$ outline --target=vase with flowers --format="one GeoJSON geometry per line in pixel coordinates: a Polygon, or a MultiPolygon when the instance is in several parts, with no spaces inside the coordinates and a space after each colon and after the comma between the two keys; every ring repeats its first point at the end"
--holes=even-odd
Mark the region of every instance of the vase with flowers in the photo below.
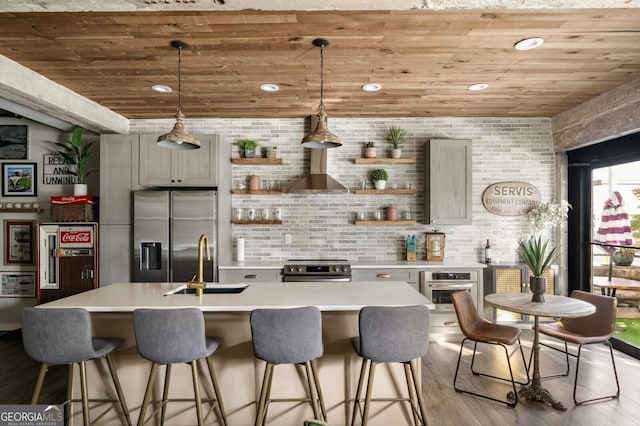
{"type": "Polygon", "coordinates": [[[529,237],[519,240],[517,251],[523,261],[529,268],[533,276],[529,278],[529,287],[532,294],[532,302],[544,302],[544,294],[546,291],[546,280],[544,273],[560,255],[560,251],[558,247],[551,246],[548,240],[543,240],[540,234],[543,229],[548,226],[554,227],[567,217],[568,211],[572,206],[567,202],[551,200],[550,202],[540,204],[531,210],[528,214],[533,232],[529,237]]]}

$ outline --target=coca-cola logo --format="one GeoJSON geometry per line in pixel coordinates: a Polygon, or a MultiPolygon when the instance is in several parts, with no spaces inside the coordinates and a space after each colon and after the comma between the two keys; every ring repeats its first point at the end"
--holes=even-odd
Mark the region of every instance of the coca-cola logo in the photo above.
{"type": "Polygon", "coordinates": [[[91,243],[91,232],[81,231],[68,231],[70,232],[65,232],[61,234],[61,243],[91,243]]]}

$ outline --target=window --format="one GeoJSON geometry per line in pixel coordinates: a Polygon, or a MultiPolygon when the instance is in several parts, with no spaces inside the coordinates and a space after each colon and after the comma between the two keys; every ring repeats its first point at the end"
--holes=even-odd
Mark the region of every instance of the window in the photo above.
{"type": "MultiPolygon", "coordinates": [[[[606,285],[609,279],[609,267],[611,267],[612,280],[628,280],[631,284],[640,283],[640,250],[635,250],[629,265],[623,265],[624,244],[612,244],[605,250],[606,245],[592,244],[602,222],[603,208],[607,200],[617,191],[624,202],[624,208],[628,215],[632,230],[631,248],[640,246],[640,199],[633,190],[637,188],[640,192],[640,132],[609,141],[567,152],[568,162],[568,200],[573,206],[568,218],[568,274],[569,292],[575,289],[590,291],[609,291],[606,285]]],[[[619,306],[617,331],[614,337],[614,347],[640,359],[640,289],[636,290],[616,290],[619,306]],[[633,330],[637,330],[638,340],[627,338],[633,330]]]]}

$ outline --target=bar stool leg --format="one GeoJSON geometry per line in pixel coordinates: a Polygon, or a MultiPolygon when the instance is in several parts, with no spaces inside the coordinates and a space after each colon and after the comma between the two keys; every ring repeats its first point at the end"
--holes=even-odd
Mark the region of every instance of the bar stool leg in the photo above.
{"type": "Polygon", "coordinates": [[[226,413],[225,412],[224,407],[221,396],[213,363],[210,357],[207,357],[206,360],[215,394],[216,396],[216,401],[221,418],[222,424],[225,426],[227,425],[226,413]]]}
{"type": "Polygon", "coordinates": [[[65,416],[65,424],[70,424],[71,420],[71,413],[72,405],[71,403],[73,395],[72,396],[73,386],[73,369],[74,365],[69,363],[68,368],[67,386],[66,395],[66,399],[65,403],[66,407],[65,416]]]}
{"type": "Polygon", "coordinates": [[[45,376],[48,369],[48,365],[42,362],[39,372],[35,387],[32,396],[31,403],[32,405],[37,404],[41,390],[43,386],[45,376]]]}
{"type": "Polygon", "coordinates": [[[275,364],[271,364],[271,367],[268,378],[268,383],[266,389],[266,397],[263,415],[262,426],[266,425],[266,418],[268,413],[269,405],[271,401],[271,391],[273,379],[273,375],[275,370],[275,364]]]}
{"type": "Polygon", "coordinates": [[[267,397],[267,389],[270,385],[269,377],[273,369],[273,365],[269,363],[266,363],[262,384],[259,403],[258,405],[256,417],[255,426],[260,426],[263,424],[265,417],[265,408],[267,397]]]}
{"type": "Polygon", "coordinates": [[[137,425],[142,426],[145,421],[146,412],[151,396],[152,388],[154,380],[159,364],[153,362],[151,368],[147,385],[145,392],[137,425]]]}
{"type": "Polygon", "coordinates": [[[373,384],[374,378],[375,368],[377,364],[376,362],[370,360],[369,371],[364,407],[362,426],[366,426],[368,423],[368,418],[370,406],[373,384]]]}
{"type": "Polygon", "coordinates": [[[327,421],[326,409],[322,392],[321,387],[318,376],[317,367],[312,359],[312,361],[310,361],[313,375],[317,394],[319,401],[323,421],[327,421]]]}
{"type": "Polygon", "coordinates": [[[414,386],[412,382],[413,376],[410,368],[411,362],[407,363],[403,363],[407,388],[409,394],[409,398],[410,406],[415,426],[418,425],[417,404],[416,396],[414,390],[414,386]]]}
{"type": "Polygon", "coordinates": [[[170,384],[172,368],[172,364],[167,364],[165,367],[165,376],[164,381],[162,398],[161,407],[161,425],[164,425],[166,413],[166,409],[168,402],[170,384]]]}
{"type": "Polygon", "coordinates": [[[195,360],[190,363],[191,365],[193,384],[196,407],[198,426],[202,426],[203,422],[202,415],[202,406],[200,394],[198,374],[197,360],[195,360]]]}
{"type": "Polygon", "coordinates": [[[309,394],[309,401],[312,406],[313,411],[315,419],[320,419],[321,417],[320,411],[318,407],[318,403],[314,389],[313,376],[311,371],[310,362],[308,361],[304,363],[306,376],[307,376],[307,382],[309,394]]]}
{"type": "Polygon", "coordinates": [[[86,365],[85,361],[81,361],[79,364],[80,369],[81,389],[82,406],[83,414],[84,426],[90,426],[89,410],[88,397],[87,380],[86,373],[86,365]]]}
{"type": "Polygon", "coordinates": [[[113,361],[111,354],[107,354],[106,358],[108,366],[116,391],[118,398],[128,426],[132,426],[128,408],[122,390],[113,361]]]}
{"type": "MultiPolygon", "coordinates": [[[[412,362],[409,366],[413,380],[413,382],[416,392],[419,407],[423,424],[426,426],[428,424],[427,420],[426,411],[424,403],[424,399],[422,393],[422,389],[416,373],[416,369],[412,362]]],[[[419,363],[419,358],[418,361],[419,363]]]]}
{"type": "Polygon", "coordinates": [[[354,401],[353,413],[352,414],[351,426],[355,426],[356,411],[361,411],[360,401],[360,397],[362,390],[366,369],[368,363],[367,359],[363,358],[362,360],[360,374],[356,394],[354,401]]]}

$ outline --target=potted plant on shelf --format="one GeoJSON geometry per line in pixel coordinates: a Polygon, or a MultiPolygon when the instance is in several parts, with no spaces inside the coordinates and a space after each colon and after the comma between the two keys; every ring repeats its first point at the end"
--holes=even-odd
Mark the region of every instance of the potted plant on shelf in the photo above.
{"type": "Polygon", "coordinates": [[[81,141],[84,129],[79,126],[75,126],[73,130],[71,140],[64,142],[53,142],[59,149],[57,152],[65,161],[70,167],[69,173],[75,177],[74,192],[74,196],[87,195],[87,189],[86,178],[92,173],[96,172],[96,170],[88,170],[88,163],[93,142],[82,144],[81,141]]]}
{"type": "Polygon", "coordinates": [[[278,147],[276,146],[271,146],[273,147],[268,147],[266,150],[266,157],[269,158],[276,158],[277,156],[277,151],[278,147]]]}
{"type": "Polygon", "coordinates": [[[370,176],[370,180],[372,181],[374,185],[377,190],[381,190],[385,188],[386,182],[388,179],[388,173],[383,169],[376,169],[371,172],[370,176]]]}
{"type": "Polygon", "coordinates": [[[255,151],[258,146],[258,144],[255,140],[249,139],[243,139],[245,140],[241,140],[238,144],[243,150],[244,156],[244,158],[254,158],[255,156],[255,151]]]}
{"type": "Polygon", "coordinates": [[[394,147],[391,151],[391,158],[401,158],[401,150],[398,146],[405,142],[406,138],[406,130],[402,128],[398,127],[391,127],[388,132],[387,141],[394,147]]]}
{"type": "Polygon", "coordinates": [[[370,142],[365,143],[364,153],[364,157],[367,158],[376,158],[376,149],[373,141],[368,141],[370,142]]]}
{"type": "Polygon", "coordinates": [[[527,238],[519,240],[517,251],[520,257],[530,270],[533,276],[529,278],[529,287],[532,294],[532,302],[545,302],[544,295],[546,291],[546,280],[544,273],[560,255],[560,250],[556,247],[551,247],[548,240],[544,241],[539,234],[546,225],[555,226],[566,218],[571,205],[565,201],[559,202],[553,200],[547,203],[543,203],[531,210],[528,214],[533,231],[533,234],[527,238]]]}

